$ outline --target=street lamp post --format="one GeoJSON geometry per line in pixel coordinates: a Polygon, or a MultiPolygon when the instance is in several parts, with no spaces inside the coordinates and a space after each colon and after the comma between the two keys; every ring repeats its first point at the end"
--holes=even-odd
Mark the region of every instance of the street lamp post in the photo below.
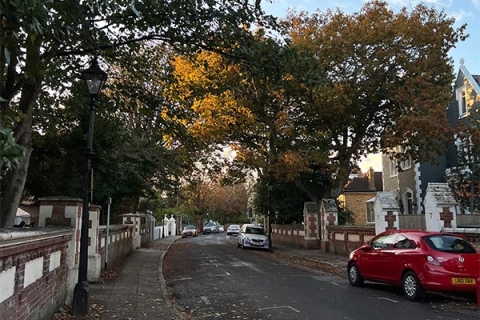
{"type": "Polygon", "coordinates": [[[94,154],[92,149],[93,143],[93,135],[95,108],[95,101],[98,95],[106,81],[107,75],[98,65],[97,57],[94,57],[90,67],[82,72],[82,74],[88,89],[90,97],[89,118],[87,136],[87,144],[85,154],[85,165],[83,179],[83,201],[79,261],[78,281],[74,289],[72,312],[73,315],[87,315],[89,307],[89,286],[87,281],[88,259],[88,238],[89,216],[89,204],[92,200],[91,183],[92,157],[94,154]]]}
{"type": "Polygon", "coordinates": [[[270,194],[273,187],[273,186],[270,181],[267,184],[267,206],[268,226],[268,234],[269,246],[272,247],[272,236],[271,217],[271,212],[270,214],[271,208],[271,194],[270,194]]]}
{"type": "Polygon", "coordinates": [[[165,238],[165,226],[167,218],[167,217],[166,213],[163,220],[163,227],[162,238],[165,238]]]}

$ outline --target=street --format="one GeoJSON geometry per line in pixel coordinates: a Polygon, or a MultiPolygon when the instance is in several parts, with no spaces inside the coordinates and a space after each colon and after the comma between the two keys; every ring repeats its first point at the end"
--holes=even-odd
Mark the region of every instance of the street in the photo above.
{"type": "Polygon", "coordinates": [[[351,287],[347,279],[319,270],[315,270],[293,265],[284,260],[275,259],[270,251],[243,250],[236,247],[236,237],[220,234],[200,235],[194,238],[181,239],[172,244],[165,257],[163,270],[169,296],[181,312],[184,319],[281,319],[376,320],[405,320],[449,319],[480,320],[480,313],[475,309],[458,307],[457,303],[449,304],[431,302],[413,303],[406,299],[399,288],[368,283],[362,288],[351,287]]]}

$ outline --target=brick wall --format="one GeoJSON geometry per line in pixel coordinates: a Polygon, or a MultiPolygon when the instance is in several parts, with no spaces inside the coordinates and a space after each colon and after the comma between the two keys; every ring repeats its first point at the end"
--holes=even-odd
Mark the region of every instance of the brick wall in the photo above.
{"type": "Polygon", "coordinates": [[[276,242],[285,244],[289,244],[304,248],[305,246],[305,236],[304,225],[300,224],[284,225],[272,224],[272,242],[274,247],[276,242]]]}
{"type": "Polygon", "coordinates": [[[40,232],[36,231],[24,232],[1,232],[0,237],[0,281],[1,285],[0,294],[0,315],[1,320],[51,319],[55,311],[65,304],[67,287],[68,269],[67,253],[68,243],[72,236],[72,231],[64,229],[60,231],[40,232]]]}
{"type": "Polygon", "coordinates": [[[345,226],[335,226],[331,225],[327,227],[329,234],[329,246],[328,251],[332,253],[343,255],[348,255],[352,251],[371,239],[375,236],[375,227],[345,226]]]}

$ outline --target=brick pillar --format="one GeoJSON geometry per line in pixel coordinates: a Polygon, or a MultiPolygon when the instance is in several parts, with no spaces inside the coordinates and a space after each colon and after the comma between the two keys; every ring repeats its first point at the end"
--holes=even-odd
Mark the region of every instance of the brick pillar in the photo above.
{"type": "Polygon", "coordinates": [[[304,239],[304,247],[307,249],[316,249],[320,248],[320,222],[319,209],[317,203],[313,202],[308,202],[304,204],[304,230],[305,234],[304,239]]]}

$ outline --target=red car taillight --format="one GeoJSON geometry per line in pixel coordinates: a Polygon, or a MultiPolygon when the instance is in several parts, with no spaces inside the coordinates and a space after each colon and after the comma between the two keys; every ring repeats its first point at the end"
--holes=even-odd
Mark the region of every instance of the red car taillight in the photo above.
{"type": "Polygon", "coordinates": [[[434,257],[430,255],[429,254],[426,258],[428,263],[432,264],[433,265],[440,266],[440,262],[434,257]]]}

